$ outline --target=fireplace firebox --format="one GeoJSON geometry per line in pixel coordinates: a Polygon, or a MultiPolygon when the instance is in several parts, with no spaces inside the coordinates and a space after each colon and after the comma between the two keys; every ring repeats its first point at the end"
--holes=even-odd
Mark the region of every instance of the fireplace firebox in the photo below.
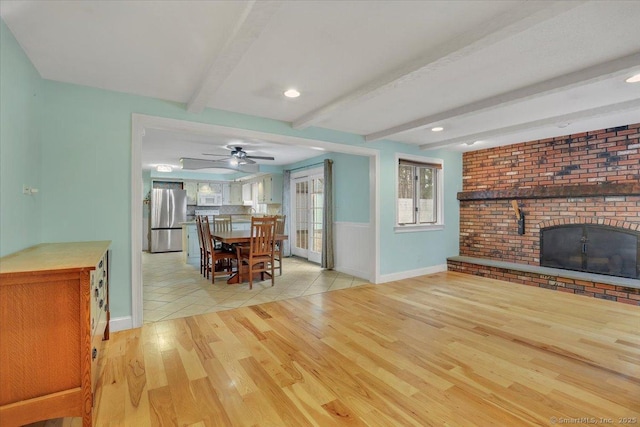
{"type": "Polygon", "coordinates": [[[640,278],[640,232],[610,226],[589,224],[585,225],[572,224],[545,228],[541,230],[541,249],[540,262],[541,266],[581,271],[636,279],[640,278]]]}

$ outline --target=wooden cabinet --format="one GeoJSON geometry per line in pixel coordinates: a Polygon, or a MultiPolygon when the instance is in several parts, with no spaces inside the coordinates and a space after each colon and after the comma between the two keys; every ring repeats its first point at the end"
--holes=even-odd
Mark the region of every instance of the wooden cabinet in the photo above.
{"type": "Polygon", "coordinates": [[[101,354],[102,341],[109,338],[109,315],[108,300],[109,276],[109,241],[41,244],[1,258],[0,263],[0,364],[2,371],[0,386],[0,418],[3,426],[17,426],[48,419],[63,417],[83,417],[83,426],[91,426],[94,393],[98,377],[98,361],[101,354]]]}

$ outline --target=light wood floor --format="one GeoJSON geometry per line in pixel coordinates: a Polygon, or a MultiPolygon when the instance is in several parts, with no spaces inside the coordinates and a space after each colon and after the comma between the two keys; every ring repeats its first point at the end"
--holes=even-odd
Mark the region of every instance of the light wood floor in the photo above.
{"type": "Polygon", "coordinates": [[[637,424],[640,417],[640,311],[637,307],[455,273],[442,273],[380,285],[370,285],[144,325],[141,329],[114,333],[108,342],[97,397],[97,426],[430,426],[517,426],[562,424],[593,425],[595,420],[610,419],[612,425],[637,424]]]}

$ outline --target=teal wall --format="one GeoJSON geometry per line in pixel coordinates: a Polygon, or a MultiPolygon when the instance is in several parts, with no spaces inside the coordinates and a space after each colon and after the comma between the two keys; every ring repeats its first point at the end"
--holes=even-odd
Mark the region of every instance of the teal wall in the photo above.
{"type": "Polygon", "coordinates": [[[326,159],[333,159],[334,197],[334,221],[343,222],[370,223],[370,197],[369,168],[369,157],[340,153],[327,153],[316,157],[282,167],[291,170],[295,173],[296,169],[314,165],[309,168],[322,168],[322,162],[326,159]]]}
{"type": "MultiPolygon", "coordinates": [[[[111,299],[112,318],[131,315],[131,143],[132,113],[171,118],[325,141],[380,150],[380,271],[382,275],[444,264],[447,256],[458,255],[458,208],[455,193],[461,189],[462,165],[461,154],[446,151],[422,152],[415,146],[387,141],[367,143],[358,135],[318,128],[295,130],[288,123],[207,108],[202,114],[189,114],[183,104],[40,79],[2,23],[2,30],[2,134],[2,228],[0,244],[5,254],[41,241],[64,241],[111,240],[113,253],[111,299]],[[443,158],[445,162],[445,205],[446,229],[441,231],[396,234],[393,230],[395,219],[395,152],[443,158]],[[32,199],[18,194],[23,183],[39,185],[40,193],[32,199]],[[5,65],[5,57],[19,64],[5,65]]],[[[345,183],[336,185],[336,221],[369,222],[368,192],[361,191],[361,186],[368,185],[368,166],[360,156],[335,155],[336,180],[345,183]]]]}
{"type": "Polygon", "coordinates": [[[41,242],[41,193],[31,196],[22,195],[23,185],[41,189],[41,152],[39,140],[40,133],[39,122],[42,99],[42,79],[16,41],[4,22],[0,20],[0,208],[0,257],[41,242]]]}
{"type": "Polygon", "coordinates": [[[382,151],[381,160],[380,195],[381,203],[380,221],[381,225],[380,232],[381,250],[380,271],[381,275],[413,270],[435,265],[446,264],[446,257],[458,254],[459,248],[459,206],[457,198],[457,192],[462,191],[462,170],[461,153],[443,150],[422,151],[413,146],[400,148],[389,145],[382,151]],[[393,227],[395,223],[395,153],[402,153],[420,156],[442,159],[444,172],[444,220],[445,226],[443,230],[406,233],[395,233],[393,227]]]}

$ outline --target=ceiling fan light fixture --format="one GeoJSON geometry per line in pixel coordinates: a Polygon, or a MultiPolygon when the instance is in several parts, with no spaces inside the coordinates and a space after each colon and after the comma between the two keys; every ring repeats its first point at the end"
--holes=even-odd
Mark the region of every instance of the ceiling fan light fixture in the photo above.
{"type": "Polygon", "coordinates": [[[160,164],[156,166],[156,171],[159,172],[172,172],[173,169],[171,165],[161,164],[160,164]]]}
{"type": "Polygon", "coordinates": [[[444,127],[438,126],[431,128],[431,131],[434,132],[439,132],[444,130],[444,127]]]}
{"type": "Polygon", "coordinates": [[[639,83],[640,81],[640,73],[639,73],[630,77],[625,80],[628,83],[639,83]]]}
{"type": "Polygon", "coordinates": [[[296,98],[300,96],[301,94],[298,90],[291,88],[284,92],[284,96],[288,97],[289,98],[296,98]]]}

